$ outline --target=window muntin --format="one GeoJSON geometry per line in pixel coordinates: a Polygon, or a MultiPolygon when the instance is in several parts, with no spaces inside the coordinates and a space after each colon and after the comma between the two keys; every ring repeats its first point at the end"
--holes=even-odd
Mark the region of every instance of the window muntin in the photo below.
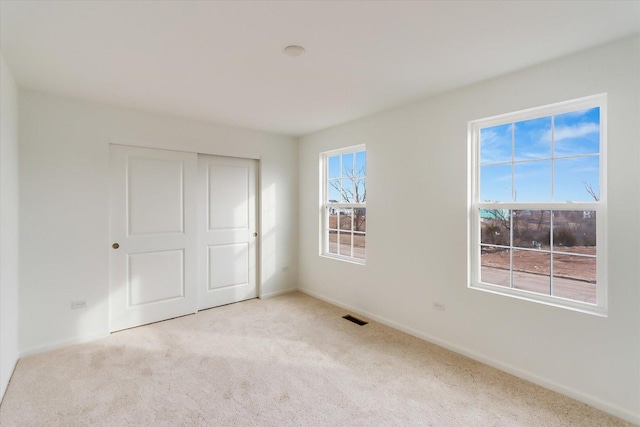
{"type": "Polygon", "coordinates": [[[322,161],[322,243],[321,254],[330,257],[362,263],[365,261],[366,223],[366,150],[364,145],[323,153],[321,157],[322,161]]]}
{"type": "Polygon", "coordinates": [[[605,156],[606,95],[600,95],[574,101],[477,121],[470,123],[471,170],[470,249],[470,287],[598,314],[606,314],[606,284],[604,243],[605,189],[605,156]]]}

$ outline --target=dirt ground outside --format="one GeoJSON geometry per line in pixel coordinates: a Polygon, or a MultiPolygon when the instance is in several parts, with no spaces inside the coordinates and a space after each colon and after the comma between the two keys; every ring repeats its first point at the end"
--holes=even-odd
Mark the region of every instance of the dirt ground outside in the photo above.
{"type": "Polygon", "coordinates": [[[329,237],[329,252],[331,253],[354,257],[361,259],[365,259],[365,242],[366,236],[361,234],[353,234],[353,254],[351,254],[351,233],[340,233],[340,238],[339,253],[338,250],[338,237],[336,232],[330,232],[329,237]]]}
{"type": "Polygon", "coordinates": [[[359,208],[355,209],[344,209],[342,212],[329,215],[329,253],[338,254],[361,259],[365,259],[366,221],[365,209],[359,208]]]}
{"type": "MultiPolygon", "coordinates": [[[[550,252],[540,252],[514,249],[513,258],[513,287],[547,295],[551,294],[574,300],[596,303],[596,258],[571,255],[569,253],[589,255],[596,256],[596,250],[595,246],[575,246],[568,248],[554,248],[553,261],[553,289],[550,284],[551,256],[550,252]]],[[[506,287],[510,287],[510,253],[509,249],[489,248],[481,254],[481,267],[482,281],[506,287]]],[[[550,250],[547,246],[541,250],[550,250]]]]}
{"type": "MultiPolygon", "coordinates": [[[[562,249],[554,248],[554,277],[561,277],[569,279],[591,282],[595,282],[596,278],[596,258],[573,256],[568,253],[591,255],[596,256],[596,247],[582,247],[560,248],[562,249]]],[[[550,274],[551,260],[550,253],[514,249],[514,271],[546,275],[550,274]]],[[[481,255],[481,262],[483,266],[509,269],[510,263],[508,248],[503,250],[497,248],[493,251],[489,250],[481,255]]],[[[549,250],[549,248],[542,247],[541,250],[549,250]]]]}

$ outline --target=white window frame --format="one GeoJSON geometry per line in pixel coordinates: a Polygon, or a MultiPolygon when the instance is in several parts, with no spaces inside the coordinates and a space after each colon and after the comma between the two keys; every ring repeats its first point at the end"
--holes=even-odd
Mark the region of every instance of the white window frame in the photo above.
{"type": "Polygon", "coordinates": [[[473,121],[468,124],[469,151],[468,158],[468,287],[473,289],[596,315],[607,317],[607,253],[606,249],[607,177],[606,163],[607,145],[607,98],[606,93],[592,96],[473,121]],[[593,108],[600,107],[600,123],[599,184],[600,196],[599,201],[575,202],[480,202],[480,130],[484,128],[593,108]],[[543,210],[596,211],[596,304],[579,301],[481,282],[481,228],[480,209],[543,210]]]}
{"type": "MultiPolygon", "coordinates": [[[[320,194],[321,198],[320,203],[320,256],[362,265],[366,264],[366,242],[365,245],[365,257],[361,258],[333,253],[329,252],[329,209],[332,208],[338,210],[348,208],[353,209],[366,208],[366,199],[364,203],[330,203],[328,200],[328,169],[329,165],[328,158],[341,155],[366,151],[366,144],[361,144],[324,152],[320,154],[320,194]]],[[[367,231],[354,233],[364,235],[366,240],[367,231]]],[[[351,242],[351,248],[353,248],[353,239],[351,242]]],[[[364,177],[366,181],[366,173],[364,177]]]]}

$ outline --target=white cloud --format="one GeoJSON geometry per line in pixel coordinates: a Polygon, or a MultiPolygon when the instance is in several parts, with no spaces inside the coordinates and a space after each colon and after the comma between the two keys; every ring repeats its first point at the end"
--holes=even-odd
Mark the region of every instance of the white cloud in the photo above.
{"type": "Polygon", "coordinates": [[[511,140],[510,133],[499,132],[494,128],[487,128],[482,129],[481,138],[481,151],[482,163],[486,163],[503,162],[511,159],[511,140]]]}
{"type": "Polygon", "coordinates": [[[575,126],[566,126],[556,127],[554,133],[554,137],[555,141],[560,141],[564,139],[570,139],[579,137],[591,134],[598,133],[600,129],[599,124],[591,122],[581,123],[575,126]]]}
{"type": "Polygon", "coordinates": [[[572,173],[577,174],[586,173],[596,175],[596,177],[599,172],[599,167],[596,166],[588,167],[589,166],[585,167],[575,168],[571,170],[572,173]]]}

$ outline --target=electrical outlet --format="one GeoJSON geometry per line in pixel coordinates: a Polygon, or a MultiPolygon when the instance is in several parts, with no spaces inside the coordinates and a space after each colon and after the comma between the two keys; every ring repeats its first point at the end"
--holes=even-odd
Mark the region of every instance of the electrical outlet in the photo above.
{"type": "Polygon", "coordinates": [[[434,302],[433,305],[433,309],[439,311],[445,311],[445,304],[443,303],[438,302],[434,302]]]}
{"type": "Polygon", "coordinates": [[[71,309],[77,309],[86,308],[87,306],[87,300],[77,300],[71,302],[71,309]]]}

